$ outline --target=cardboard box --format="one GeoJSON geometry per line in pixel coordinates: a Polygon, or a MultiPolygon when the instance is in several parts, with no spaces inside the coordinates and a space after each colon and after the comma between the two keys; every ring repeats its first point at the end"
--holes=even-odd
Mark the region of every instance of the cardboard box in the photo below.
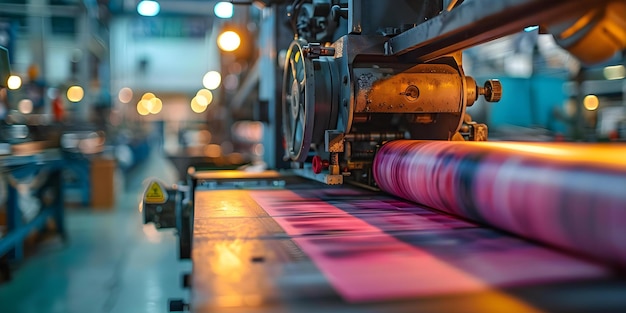
{"type": "Polygon", "coordinates": [[[116,166],[115,160],[100,158],[92,160],[91,166],[91,173],[90,177],[91,189],[91,206],[94,208],[112,208],[115,204],[115,193],[114,178],[116,166]]]}

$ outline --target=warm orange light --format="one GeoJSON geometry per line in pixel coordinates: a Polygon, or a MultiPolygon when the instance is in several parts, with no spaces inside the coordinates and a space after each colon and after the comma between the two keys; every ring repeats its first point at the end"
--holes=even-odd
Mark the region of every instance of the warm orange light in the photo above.
{"type": "Polygon", "coordinates": [[[142,100],[138,102],[137,107],[137,111],[140,115],[145,116],[151,113],[150,112],[150,111],[147,104],[150,102],[146,100],[142,100]]]}
{"type": "Polygon", "coordinates": [[[193,112],[197,113],[201,113],[205,111],[206,111],[207,107],[206,105],[201,105],[198,101],[197,97],[194,97],[191,101],[191,108],[193,112]]]}
{"type": "Polygon", "coordinates": [[[203,96],[198,96],[198,95],[193,99],[196,99],[196,101],[199,105],[204,106],[208,106],[208,102],[206,98],[203,96]]]}
{"type": "Polygon", "coordinates": [[[144,94],[142,97],[142,100],[149,100],[157,97],[154,95],[156,94],[149,92],[145,93],[144,94]]]}
{"type": "Polygon", "coordinates": [[[239,48],[239,47],[241,43],[241,37],[236,32],[232,31],[226,31],[224,32],[218,36],[217,41],[218,47],[222,50],[227,52],[231,52],[239,48]]]}
{"type": "Polygon", "coordinates": [[[626,165],[626,159],[622,156],[626,155],[626,146],[598,144],[564,143],[545,143],[535,142],[531,143],[513,142],[472,142],[471,145],[481,146],[499,151],[508,150],[514,150],[516,154],[531,154],[538,155],[543,158],[550,158],[557,159],[563,162],[574,162],[597,163],[603,166],[616,166],[623,169],[626,165]]]}
{"type": "Polygon", "coordinates": [[[590,110],[588,111],[593,111],[599,108],[599,100],[597,96],[593,95],[588,95],[584,98],[583,102],[585,109],[590,110]]]}
{"type": "Polygon", "coordinates": [[[213,99],[213,95],[211,91],[207,89],[202,89],[197,92],[196,97],[199,103],[199,104],[207,106],[210,105],[213,99]]]}
{"type": "Polygon", "coordinates": [[[74,102],[78,102],[82,100],[84,96],[84,91],[82,87],[78,86],[72,86],[68,88],[66,95],[69,101],[74,102]]]}
{"type": "Polygon", "coordinates": [[[153,114],[157,114],[161,112],[162,108],[162,100],[158,98],[153,98],[148,101],[149,103],[149,112],[153,114]]]}

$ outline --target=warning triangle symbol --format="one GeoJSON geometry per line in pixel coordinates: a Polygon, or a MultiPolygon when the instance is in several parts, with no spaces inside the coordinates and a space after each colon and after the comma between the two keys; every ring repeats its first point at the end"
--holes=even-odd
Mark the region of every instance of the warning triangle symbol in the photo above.
{"type": "Polygon", "coordinates": [[[153,181],[149,186],[145,193],[144,198],[145,203],[154,204],[156,204],[165,203],[167,199],[166,198],[166,194],[163,187],[158,183],[159,182],[153,181]]]}

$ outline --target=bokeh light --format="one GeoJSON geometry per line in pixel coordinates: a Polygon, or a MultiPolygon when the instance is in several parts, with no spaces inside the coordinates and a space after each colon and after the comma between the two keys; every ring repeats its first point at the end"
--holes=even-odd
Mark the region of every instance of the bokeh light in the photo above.
{"type": "Polygon", "coordinates": [[[72,102],[78,102],[82,100],[84,96],[84,91],[82,87],[78,86],[72,86],[68,88],[66,95],[68,100],[72,102]]]}
{"type": "Polygon", "coordinates": [[[131,88],[125,87],[123,89],[122,87],[118,93],[118,98],[121,103],[130,103],[130,101],[132,101],[133,96],[133,92],[131,88]]]}
{"type": "Polygon", "coordinates": [[[157,114],[161,112],[162,108],[162,100],[158,98],[155,97],[155,98],[148,100],[149,104],[148,108],[149,112],[153,114],[157,114]]]}
{"type": "Polygon", "coordinates": [[[147,102],[150,102],[147,100],[142,100],[138,102],[137,107],[137,111],[141,116],[145,116],[151,113],[147,106],[147,102]]]}
{"type": "Polygon", "coordinates": [[[150,110],[151,104],[149,100],[145,100],[143,99],[139,101],[138,104],[140,106],[144,109],[149,112],[150,110]]]}
{"type": "Polygon", "coordinates": [[[197,92],[196,97],[199,104],[207,106],[211,104],[213,99],[213,95],[211,91],[207,89],[202,89],[197,92]]]}
{"type": "Polygon", "coordinates": [[[195,97],[194,98],[198,104],[199,105],[204,106],[208,106],[209,103],[208,103],[207,99],[203,96],[198,96],[198,95],[195,97]]]}
{"type": "Polygon", "coordinates": [[[154,95],[156,94],[149,92],[143,94],[141,99],[144,100],[149,100],[157,97],[154,95]]]}
{"type": "Polygon", "coordinates": [[[221,75],[219,72],[215,71],[209,71],[204,75],[203,80],[202,82],[204,87],[210,90],[214,90],[218,88],[220,86],[221,82],[221,75]]]}
{"type": "Polygon", "coordinates": [[[18,106],[18,111],[23,114],[28,114],[32,113],[33,109],[33,102],[29,99],[23,99],[19,101],[18,106]]]}
{"type": "Polygon", "coordinates": [[[15,90],[19,89],[22,85],[22,81],[20,77],[15,75],[10,75],[7,81],[7,87],[11,90],[15,90]]]}
{"type": "Polygon", "coordinates": [[[593,111],[599,108],[599,100],[597,96],[595,95],[588,95],[584,98],[583,102],[585,109],[590,110],[588,111],[593,111]]]}
{"type": "Polygon", "coordinates": [[[217,41],[218,47],[222,50],[227,52],[231,52],[240,47],[241,41],[240,35],[233,31],[225,31],[218,36],[217,41]]]}
{"type": "Polygon", "coordinates": [[[232,3],[228,2],[218,2],[214,7],[214,13],[217,17],[225,19],[232,18],[234,11],[234,7],[232,3]]]}
{"type": "Polygon", "coordinates": [[[137,11],[140,15],[145,16],[157,16],[160,11],[160,6],[158,2],[156,1],[146,0],[142,0],[144,1],[139,2],[137,6],[137,11]]]}
{"type": "Polygon", "coordinates": [[[198,97],[194,97],[191,101],[191,108],[193,112],[197,113],[201,113],[205,111],[206,111],[207,107],[206,105],[202,105],[198,103],[197,98],[198,97]]]}

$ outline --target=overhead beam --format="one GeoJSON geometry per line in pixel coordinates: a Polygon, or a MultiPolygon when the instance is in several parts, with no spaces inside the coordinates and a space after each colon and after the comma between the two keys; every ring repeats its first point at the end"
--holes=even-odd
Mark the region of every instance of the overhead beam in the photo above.
{"type": "Polygon", "coordinates": [[[554,0],[550,1],[536,0],[474,0],[466,1],[449,11],[445,11],[437,16],[410,29],[388,40],[384,47],[386,55],[402,56],[413,60],[426,61],[523,30],[527,26],[557,22],[593,7],[597,7],[609,1],[603,0],[554,0]]]}

